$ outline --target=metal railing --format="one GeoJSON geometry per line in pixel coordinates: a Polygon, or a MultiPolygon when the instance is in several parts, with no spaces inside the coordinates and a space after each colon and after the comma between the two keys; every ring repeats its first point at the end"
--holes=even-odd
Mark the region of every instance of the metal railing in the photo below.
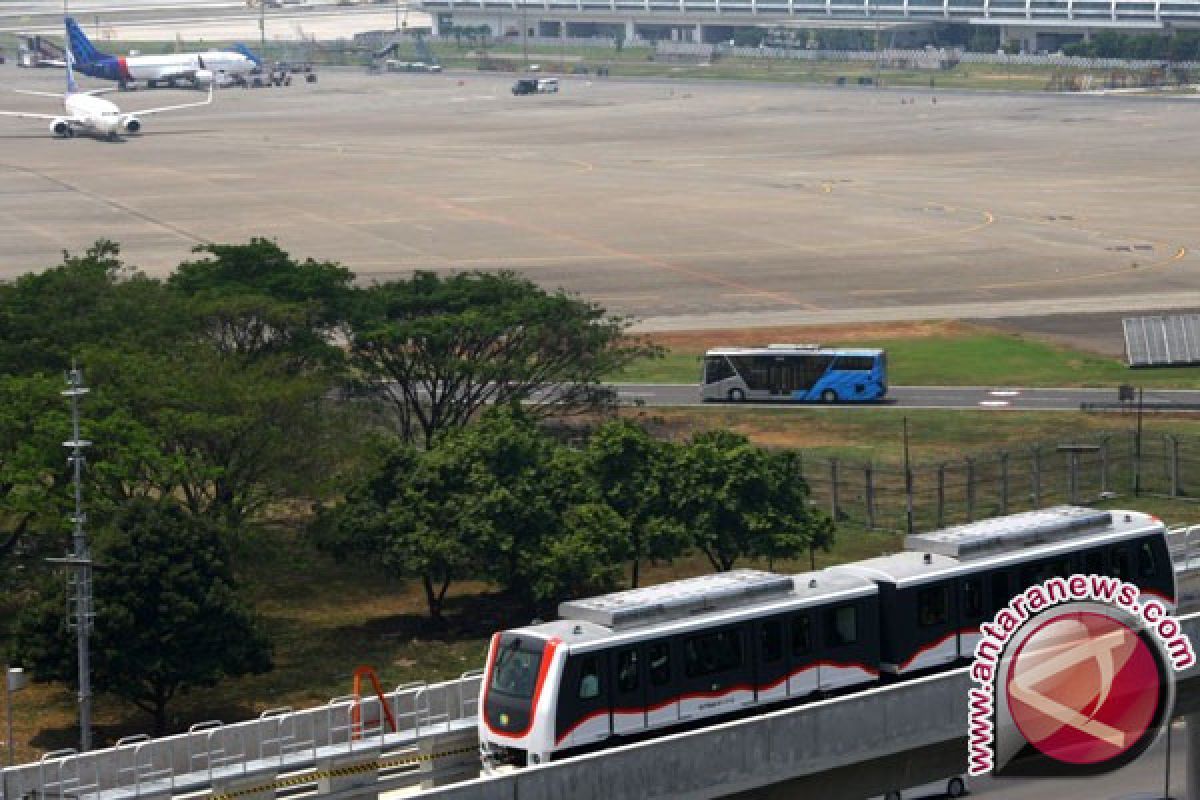
{"type": "Polygon", "coordinates": [[[398,729],[390,732],[376,696],[359,699],[362,724],[356,727],[353,720],[354,697],[339,697],[320,707],[295,711],[289,708],[266,709],[257,719],[226,725],[216,719],[198,723],[182,734],[155,739],[142,735],[121,738],[114,747],[82,753],[67,749],[46,753],[38,762],[0,770],[0,800],[54,800],[58,798],[110,800],[179,794],[211,788],[216,783],[259,773],[286,771],[297,773],[316,766],[318,760],[370,748],[382,751],[409,749],[425,737],[474,727],[482,672],[476,669],[451,681],[429,684],[422,682],[401,685],[384,696],[398,729]]]}

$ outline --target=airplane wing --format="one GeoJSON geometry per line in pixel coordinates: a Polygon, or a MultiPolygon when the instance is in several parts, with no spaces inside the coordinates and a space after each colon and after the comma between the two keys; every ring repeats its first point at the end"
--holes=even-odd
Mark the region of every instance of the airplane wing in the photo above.
{"type": "Polygon", "coordinates": [[[49,97],[61,100],[64,98],[62,93],[43,92],[39,91],[14,89],[13,92],[27,95],[49,97]]]}
{"type": "Polygon", "coordinates": [[[5,116],[19,118],[47,120],[53,121],[62,120],[75,125],[82,124],[82,121],[76,118],[59,115],[54,115],[22,112],[0,111],[0,116],[5,116]]]}
{"type": "Polygon", "coordinates": [[[123,112],[130,116],[142,116],[184,109],[211,104],[213,100],[213,88],[210,83],[207,99],[203,101],[189,103],[156,108],[137,110],[130,110],[123,112]]]}

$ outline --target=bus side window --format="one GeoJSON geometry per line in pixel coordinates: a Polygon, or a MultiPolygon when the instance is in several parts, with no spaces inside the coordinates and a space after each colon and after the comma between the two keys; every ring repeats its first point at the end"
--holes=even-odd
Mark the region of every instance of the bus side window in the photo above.
{"type": "Polygon", "coordinates": [[[650,645],[648,649],[648,656],[650,679],[652,686],[662,686],[668,684],[670,680],[670,662],[669,658],[670,650],[668,643],[664,642],[657,642],[650,645]]]}
{"type": "Polygon", "coordinates": [[[772,663],[781,659],[783,654],[783,640],[782,625],[779,619],[763,622],[760,628],[760,642],[762,663],[772,663]]]}
{"type": "Polygon", "coordinates": [[[809,654],[812,648],[812,642],[810,616],[806,613],[796,615],[792,619],[792,652],[794,656],[801,656],[809,654]]]}
{"type": "Polygon", "coordinates": [[[1093,550],[1084,554],[1083,562],[1085,574],[1098,575],[1105,575],[1107,571],[1105,563],[1105,552],[1102,550],[1093,550]]]}
{"type": "Polygon", "coordinates": [[[1011,593],[1008,574],[1002,571],[997,571],[991,575],[992,603],[992,611],[998,611],[1006,606],[1011,598],[1011,593]]]}
{"type": "Polygon", "coordinates": [[[1112,555],[1112,567],[1111,572],[1112,576],[1125,580],[1133,577],[1132,558],[1128,547],[1121,546],[1114,549],[1112,555]]]}
{"type": "Polygon", "coordinates": [[[1152,577],[1156,574],[1157,570],[1155,555],[1152,546],[1150,542],[1143,542],[1140,547],[1138,560],[1139,564],[1139,575],[1144,578],[1148,578],[1152,577]]]}

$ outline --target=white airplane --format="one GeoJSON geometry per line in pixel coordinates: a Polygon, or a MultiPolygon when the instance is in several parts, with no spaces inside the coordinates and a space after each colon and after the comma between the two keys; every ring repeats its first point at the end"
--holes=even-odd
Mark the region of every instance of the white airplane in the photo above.
{"type": "Polygon", "coordinates": [[[208,96],[204,101],[140,110],[136,112],[123,112],[113,103],[96,95],[116,90],[111,88],[81,92],[75,82],[72,66],[73,58],[68,52],[66,67],[66,94],[61,94],[22,90],[16,90],[23,94],[58,98],[62,100],[65,114],[53,115],[22,112],[0,111],[0,116],[48,120],[51,133],[64,138],[71,138],[79,131],[116,140],[121,133],[137,134],[143,128],[140,117],[155,114],[211,104],[213,97],[213,83],[209,84],[208,96]]]}
{"type": "Polygon", "coordinates": [[[164,83],[173,87],[180,81],[196,86],[216,82],[223,85],[236,76],[252,73],[261,67],[263,60],[240,43],[232,50],[195,53],[129,56],[114,56],[98,51],[73,18],[65,17],[66,41],[77,71],[92,77],[116,81],[124,85],[132,81],[143,82],[151,88],[164,83]]]}

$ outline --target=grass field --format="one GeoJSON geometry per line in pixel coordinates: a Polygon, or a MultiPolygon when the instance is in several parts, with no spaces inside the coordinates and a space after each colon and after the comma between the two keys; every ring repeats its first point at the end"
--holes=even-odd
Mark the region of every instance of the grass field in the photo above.
{"type": "MultiPolygon", "coordinates": [[[[881,347],[888,351],[889,382],[896,385],[1007,386],[1038,387],[1114,387],[1124,383],[1157,388],[1200,388],[1200,367],[1153,370],[1130,370],[1121,360],[1033,338],[960,323],[950,323],[923,328],[920,335],[889,335],[889,328],[882,326],[874,336],[870,327],[823,331],[820,337],[799,331],[785,332],[759,331],[757,342],[778,341],[818,341],[826,345],[842,344],[858,347],[881,347]]],[[[668,348],[664,358],[636,363],[615,377],[617,381],[635,383],[698,383],[701,354],[710,346],[749,344],[742,333],[736,341],[716,332],[683,336],[648,336],[668,348]]]]}

